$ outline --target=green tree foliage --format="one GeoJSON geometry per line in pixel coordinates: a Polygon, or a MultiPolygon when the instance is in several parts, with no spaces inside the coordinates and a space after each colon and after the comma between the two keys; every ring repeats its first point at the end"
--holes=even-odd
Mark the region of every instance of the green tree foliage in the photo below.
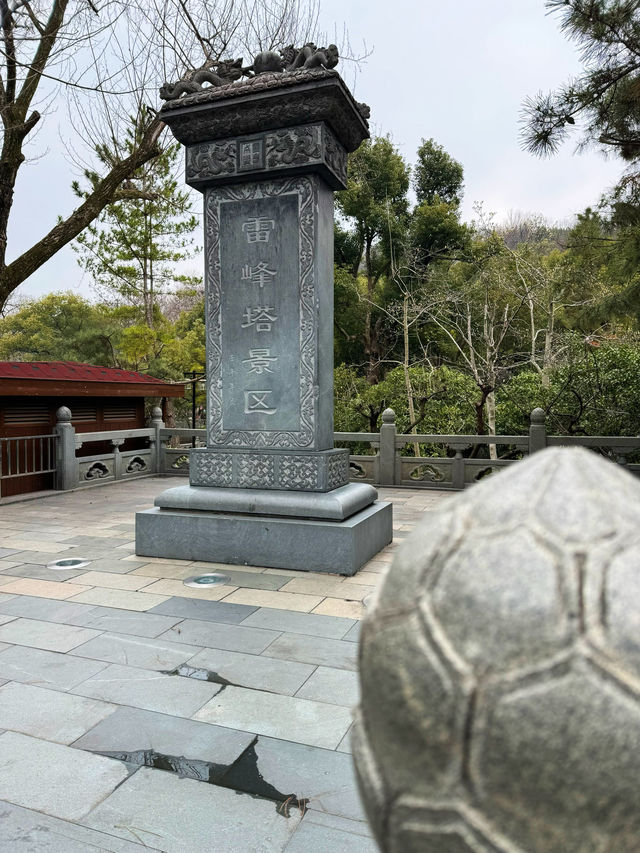
{"type": "MultiPolygon", "coordinates": [[[[192,213],[189,193],[180,189],[175,169],[181,146],[177,143],[168,147],[158,156],[137,169],[123,188],[132,196],[107,205],[100,217],[81,234],[73,245],[79,255],[79,263],[91,274],[96,290],[102,295],[141,308],[145,325],[152,329],[157,321],[155,307],[158,296],[185,282],[185,278],[176,272],[177,264],[193,255],[193,233],[199,221],[192,213]]],[[[74,192],[83,199],[90,194],[100,178],[96,172],[86,170],[87,190],[74,183],[74,192]]],[[[140,123],[132,121],[126,144],[127,151],[139,147],[140,123]]],[[[104,145],[96,149],[97,159],[107,167],[116,155],[104,145]]]]}
{"type": "Polygon", "coordinates": [[[39,299],[34,299],[23,302],[18,310],[0,320],[0,360],[25,361],[71,360],[109,366],[114,363],[111,338],[116,328],[109,311],[103,306],[93,304],[72,293],[52,293],[39,299]]]}
{"type": "Polygon", "coordinates": [[[449,204],[459,205],[462,196],[463,182],[463,166],[449,155],[442,146],[438,144],[432,139],[423,140],[417,152],[417,161],[413,173],[413,184],[419,205],[425,202],[429,204],[439,201],[449,204]]]}
{"type": "Polygon", "coordinates": [[[583,127],[583,144],[593,144],[615,152],[627,161],[634,162],[640,155],[640,9],[637,0],[546,0],[548,10],[559,13],[562,29],[569,38],[578,44],[584,68],[583,75],[562,86],[554,93],[540,94],[525,103],[524,120],[524,140],[527,148],[536,153],[554,153],[573,127],[583,127]]]}

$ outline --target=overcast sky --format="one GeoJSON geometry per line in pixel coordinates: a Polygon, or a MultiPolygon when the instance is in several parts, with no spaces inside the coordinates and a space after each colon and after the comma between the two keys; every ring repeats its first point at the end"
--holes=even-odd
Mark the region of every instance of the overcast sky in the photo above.
{"type": "MultiPolygon", "coordinates": [[[[463,164],[465,174],[464,219],[471,219],[476,201],[502,220],[510,211],[539,212],[554,221],[568,221],[590,204],[594,204],[621,172],[621,163],[595,152],[575,154],[575,142],[570,142],[552,159],[538,159],[522,151],[518,134],[519,113],[524,97],[555,87],[580,70],[576,49],[559,31],[557,17],[547,15],[542,0],[321,0],[321,27],[331,35],[345,24],[355,53],[361,52],[363,41],[372,53],[361,65],[355,82],[356,96],[370,105],[372,133],[389,135],[410,163],[422,138],[433,138],[463,164]]],[[[66,122],[66,111],[62,107],[38,139],[38,149],[46,155],[21,169],[8,244],[12,258],[55,224],[57,214],[66,214],[78,204],[69,187],[74,174],[64,158],[57,125],[66,122]]],[[[56,290],[70,289],[88,297],[92,293],[70,247],[59,253],[16,292],[20,296],[35,296],[56,290]]],[[[345,62],[341,68],[347,81],[353,82],[353,69],[345,62]]],[[[193,271],[200,272],[201,257],[193,271]]]]}

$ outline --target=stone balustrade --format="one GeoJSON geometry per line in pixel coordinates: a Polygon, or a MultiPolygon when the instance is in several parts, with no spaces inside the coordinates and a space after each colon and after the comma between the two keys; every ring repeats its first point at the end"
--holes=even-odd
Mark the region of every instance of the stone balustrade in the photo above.
{"type": "MultiPolygon", "coordinates": [[[[334,441],[340,445],[368,446],[372,453],[351,453],[350,458],[350,477],[352,481],[382,486],[450,490],[459,490],[546,447],[577,446],[590,448],[623,466],[632,473],[640,474],[640,464],[628,461],[628,457],[640,453],[640,436],[565,436],[548,434],[543,410],[537,409],[532,412],[529,433],[522,435],[457,435],[429,434],[409,435],[398,432],[393,410],[387,409],[383,414],[380,431],[375,433],[334,432],[334,441]],[[404,455],[405,450],[412,450],[416,443],[431,449],[434,454],[426,456],[404,455]],[[488,449],[492,444],[498,449],[498,459],[488,459],[488,449]]],[[[153,474],[188,476],[190,452],[194,446],[205,446],[206,429],[167,428],[162,421],[160,410],[156,409],[149,426],[143,429],[76,434],[69,419],[59,419],[56,429],[58,436],[58,488],[67,489],[90,483],[110,481],[153,474]],[[76,448],[81,444],[87,446],[92,442],[120,442],[133,437],[148,439],[148,449],[121,452],[117,444],[109,452],[76,458],[76,448]]]]}

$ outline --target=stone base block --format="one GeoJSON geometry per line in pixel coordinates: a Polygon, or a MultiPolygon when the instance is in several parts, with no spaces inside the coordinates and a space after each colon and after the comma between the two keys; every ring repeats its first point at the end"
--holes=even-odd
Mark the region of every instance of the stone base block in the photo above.
{"type": "Polygon", "coordinates": [[[190,485],[197,486],[256,489],[295,490],[326,492],[347,484],[349,479],[349,451],[345,449],[333,449],[321,451],[252,451],[229,449],[220,450],[209,447],[192,450],[190,454],[190,485]]]}
{"type": "Polygon", "coordinates": [[[392,541],[392,504],[383,502],[376,502],[343,521],[336,521],[256,515],[227,514],[215,512],[154,508],[136,513],[136,553],[140,555],[233,564],[352,575],[386,545],[392,541]]]}
{"type": "Polygon", "coordinates": [[[163,491],[154,501],[155,506],[165,509],[190,510],[223,513],[266,515],[342,521],[372,504],[379,494],[373,486],[362,483],[350,483],[329,492],[312,492],[217,488],[189,486],[180,486],[163,491]]]}

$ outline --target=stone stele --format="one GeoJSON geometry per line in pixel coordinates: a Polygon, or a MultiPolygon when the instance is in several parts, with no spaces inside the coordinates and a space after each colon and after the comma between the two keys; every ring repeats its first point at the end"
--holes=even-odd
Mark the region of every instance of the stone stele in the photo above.
{"type": "Polygon", "coordinates": [[[160,494],[153,509],[136,514],[136,550],[138,554],[352,574],[392,539],[391,505],[377,501],[376,490],[349,482],[349,450],[333,448],[333,192],[346,186],[347,155],[369,136],[365,106],[357,103],[332,65],[337,62],[337,49],[306,48],[262,55],[243,71],[239,60],[218,70],[196,73],[193,80],[164,86],[161,116],[186,149],[186,182],[204,194],[207,379],[207,446],[190,453],[190,486],[160,494]],[[266,66],[280,68],[287,57],[288,67],[273,73],[257,72],[266,66]]]}
{"type": "Polygon", "coordinates": [[[362,697],[355,724],[354,754],[363,799],[381,849],[387,853],[633,853],[640,848],[638,784],[640,777],[640,482],[625,470],[585,449],[553,449],[543,451],[447,502],[427,518],[402,547],[363,626],[360,653],[362,697]]]}

